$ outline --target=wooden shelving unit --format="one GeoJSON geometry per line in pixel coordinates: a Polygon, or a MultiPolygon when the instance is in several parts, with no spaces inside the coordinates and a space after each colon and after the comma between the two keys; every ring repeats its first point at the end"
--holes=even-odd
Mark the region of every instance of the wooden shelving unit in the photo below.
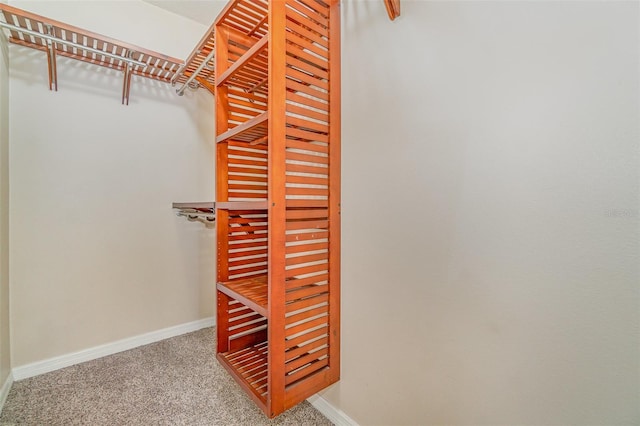
{"type": "Polygon", "coordinates": [[[13,43],[47,52],[50,89],[57,90],[56,55],[124,71],[122,102],[128,104],[132,74],[181,85],[179,95],[187,88],[205,88],[216,95],[216,201],[204,203],[174,203],[177,214],[217,228],[217,358],[267,416],[274,417],[340,379],[340,23],[339,0],[231,0],[186,62],[121,42],[0,3],[0,27],[7,30],[13,43]]]}
{"type": "Polygon", "coordinates": [[[274,417],[338,380],[340,372],[340,30],[339,0],[235,0],[230,2],[215,21],[216,171],[216,198],[218,282],[217,358],[269,417],[274,417]]]}

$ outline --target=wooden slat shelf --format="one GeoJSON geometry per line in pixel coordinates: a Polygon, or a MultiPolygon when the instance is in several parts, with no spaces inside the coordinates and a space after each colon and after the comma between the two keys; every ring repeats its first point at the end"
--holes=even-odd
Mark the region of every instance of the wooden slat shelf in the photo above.
{"type": "Polygon", "coordinates": [[[243,89],[250,92],[256,91],[258,87],[262,92],[267,92],[267,86],[263,83],[266,79],[268,74],[268,52],[267,45],[269,39],[265,36],[248,50],[231,66],[222,74],[216,84],[219,85],[232,85],[243,89]]]}
{"type": "Polygon", "coordinates": [[[217,24],[234,30],[247,35],[260,38],[268,33],[268,16],[269,2],[266,0],[232,0],[228,4],[215,21],[217,24]]]}
{"type": "Polygon", "coordinates": [[[176,209],[185,210],[195,210],[205,212],[211,212],[215,213],[215,202],[185,202],[181,203],[175,202],[172,204],[172,208],[176,209]]]}
{"type": "Polygon", "coordinates": [[[234,352],[218,353],[217,358],[232,376],[234,376],[238,382],[249,394],[260,407],[264,410],[267,402],[268,386],[268,346],[267,342],[263,342],[234,352]]]}
{"type": "Polygon", "coordinates": [[[182,60],[95,33],[14,7],[0,3],[0,26],[9,30],[9,41],[16,44],[45,52],[47,56],[49,75],[49,86],[51,90],[58,90],[56,56],[58,55],[124,72],[122,99],[123,104],[128,104],[131,78],[132,74],[164,82],[171,82],[184,63],[182,60]]]}
{"type": "MultiPolygon", "coordinates": [[[[252,45],[259,39],[266,35],[268,26],[267,17],[268,4],[266,0],[241,0],[234,2],[234,8],[225,8],[223,21],[225,22],[227,31],[234,33],[234,45],[241,39],[243,46],[252,45]]],[[[205,88],[214,94],[215,80],[215,69],[213,58],[213,53],[215,49],[215,22],[207,31],[185,62],[185,64],[173,80],[173,84],[177,83],[182,85],[187,84],[192,88],[205,88]]],[[[259,87],[264,91],[266,96],[266,87],[259,87]]]]}
{"type": "Polygon", "coordinates": [[[225,282],[221,282],[216,285],[218,289],[234,299],[237,300],[265,317],[268,317],[267,309],[268,301],[267,276],[264,275],[245,279],[241,279],[225,282]]]}
{"type": "MultiPolygon", "coordinates": [[[[58,55],[125,72],[122,99],[123,104],[129,103],[131,75],[137,75],[182,86],[176,91],[181,95],[187,87],[193,89],[204,88],[214,94],[216,85],[215,58],[215,21],[209,28],[185,61],[101,35],[0,3],[0,21],[10,32],[9,40],[13,43],[42,51],[47,54],[50,90],[57,90],[57,77],[56,56],[58,55]]],[[[222,84],[229,84],[247,91],[260,101],[268,95],[268,37],[269,23],[268,14],[269,0],[233,0],[223,11],[217,20],[217,25],[222,26],[229,36],[228,60],[232,62],[220,79],[222,84]]],[[[326,59],[318,60],[317,53],[328,47],[329,28],[325,20],[329,18],[318,11],[313,2],[287,1],[286,17],[295,24],[291,27],[300,34],[290,36],[293,43],[288,45],[286,50],[291,56],[291,63],[304,64],[314,64],[328,71],[326,59]],[[305,40],[312,42],[306,47],[293,45],[304,44],[305,40]]],[[[400,15],[400,0],[384,0],[391,20],[400,15]]]]}
{"type": "Polygon", "coordinates": [[[215,47],[215,41],[214,24],[212,24],[192,51],[182,67],[172,80],[172,84],[176,84],[187,85],[194,89],[203,88],[208,89],[213,95],[215,80],[215,68],[213,64],[212,57],[215,47]]]}
{"type": "Polygon", "coordinates": [[[259,143],[257,142],[268,135],[268,113],[265,112],[249,120],[242,124],[232,128],[217,137],[215,142],[219,143],[227,141],[231,139],[242,142],[250,143],[259,143]]]}

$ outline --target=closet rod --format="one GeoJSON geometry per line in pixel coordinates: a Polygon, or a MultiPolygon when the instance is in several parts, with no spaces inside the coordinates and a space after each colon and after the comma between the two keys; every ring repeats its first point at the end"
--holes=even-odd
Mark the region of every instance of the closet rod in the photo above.
{"type": "Polygon", "coordinates": [[[215,50],[212,50],[203,61],[200,65],[183,84],[181,88],[177,89],[176,88],[176,92],[179,96],[183,96],[184,92],[188,86],[198,75],[210,60],[214,58],[215,50]]]}
{"type": "Polygon", "coordinates": [[[60,44],[67,45],[99,55],[122,61],[130,64],[146,68],[149,64],[139,61],[114,54],[77,43],[59,38],[57,37],[30,30],[16,26],[0,21],[0,27],[6,28],[10,30],[40,38],[60,44]]]}

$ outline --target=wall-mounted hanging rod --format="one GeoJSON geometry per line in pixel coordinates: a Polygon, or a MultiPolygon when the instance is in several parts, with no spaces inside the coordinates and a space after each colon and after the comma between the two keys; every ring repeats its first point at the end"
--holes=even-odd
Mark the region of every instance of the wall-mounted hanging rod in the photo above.
{"type": "Polygon", "coordinates": [[[183,63],[177,70],[171,79],[170,82],[172,86],[175,86],[176,82],[180,76],[182,72],[185,67],[185,66],[183,63]]]}
{"type": "Polygon", "coordinates": [[[207,63],[213,59],[215,54],[213,49],[205,58],[200,65],[189,77],[182,85],[179,89],[176,89],[176,93],[180,96],[182,96],[185,90],[198,75],[207,65],[207,63]]]}
{"type": "Polygon", "coordinates": [[[194,48],[186,60],[183,67],[177,72],[172,82],[173,85],[179,84],[183,85],[177,91],[178,95],[182,95],[187,87],[199,86],[198,88],[204,88],[214,95],[215,89],[215,65],[211,62],[214,57],[215,43],[215,26],[213,22],[199,42],[194,48]]]}
{"type": "Polygon", "coordinates": [[[176,210],[177,216],[184,217],[191,221],[198,221],[204,224],[208,227],[213,227],[215,224],[215,204],[212,202],[198,202],[194,203],[173,203],[172,208],[176,210]]]}
{"type": "Polygon", "coordinates": [[[110,53],[108,52],[78,43],[50,35],[35,31],[13,25],[0,21],[0,27],[6,28],[21,33],[26,34],[56,43],[73,47],[120,61],[145,68],[149,64],[139,61],[119,55],[110,53]]]}
{"type": "Polygon", "coordinates": [[[176,214],[180,217],[184,217],[188,220],[192,222],[199,222],[210,228],[215,226],[215,214],[208,213],[188,212],[181,211],[176,214]]]}

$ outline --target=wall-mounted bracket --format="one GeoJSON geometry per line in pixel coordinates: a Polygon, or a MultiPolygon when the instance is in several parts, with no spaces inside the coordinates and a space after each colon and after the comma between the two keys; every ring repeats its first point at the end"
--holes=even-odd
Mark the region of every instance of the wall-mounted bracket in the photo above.
{"type": "Polygon", "coordinates": [[[384,0],[387,11],[389,17],[392,21],[399,16],[400,16],[400,0],[384,0]]]}
{"type": "MultiPolygon", "coordinates": [[[[124,77],[122,95],[122,105],[129,105],[129,99],[131,80],[131,65],[127,62],[124,66],[124,77]]],[[[130,51],[127,55],[128,58],[131,58],[133,56],[133,52],[130,51]]]]}
{"type": "Polygon", "coordinates": [[[195,202],[193,203],[173,203],[171,207],[177,211],[177,215],[183,217],[190,221],[197,221],[203,223],[206,227],[211,228],[215,226],[215,202],[195,202]]]}
{"type": "MultiPolygon", "coordinates": [[[[57,71],[56,50],[54,42],[50,39],[47,39],[47,59],[48,67],[49,85],[49,89],[56,91],[58,90],[57,79],[57,71]]],[[[46,26],[48,36],[54,36],[53,28],[51,25],[46,26]]]]}

